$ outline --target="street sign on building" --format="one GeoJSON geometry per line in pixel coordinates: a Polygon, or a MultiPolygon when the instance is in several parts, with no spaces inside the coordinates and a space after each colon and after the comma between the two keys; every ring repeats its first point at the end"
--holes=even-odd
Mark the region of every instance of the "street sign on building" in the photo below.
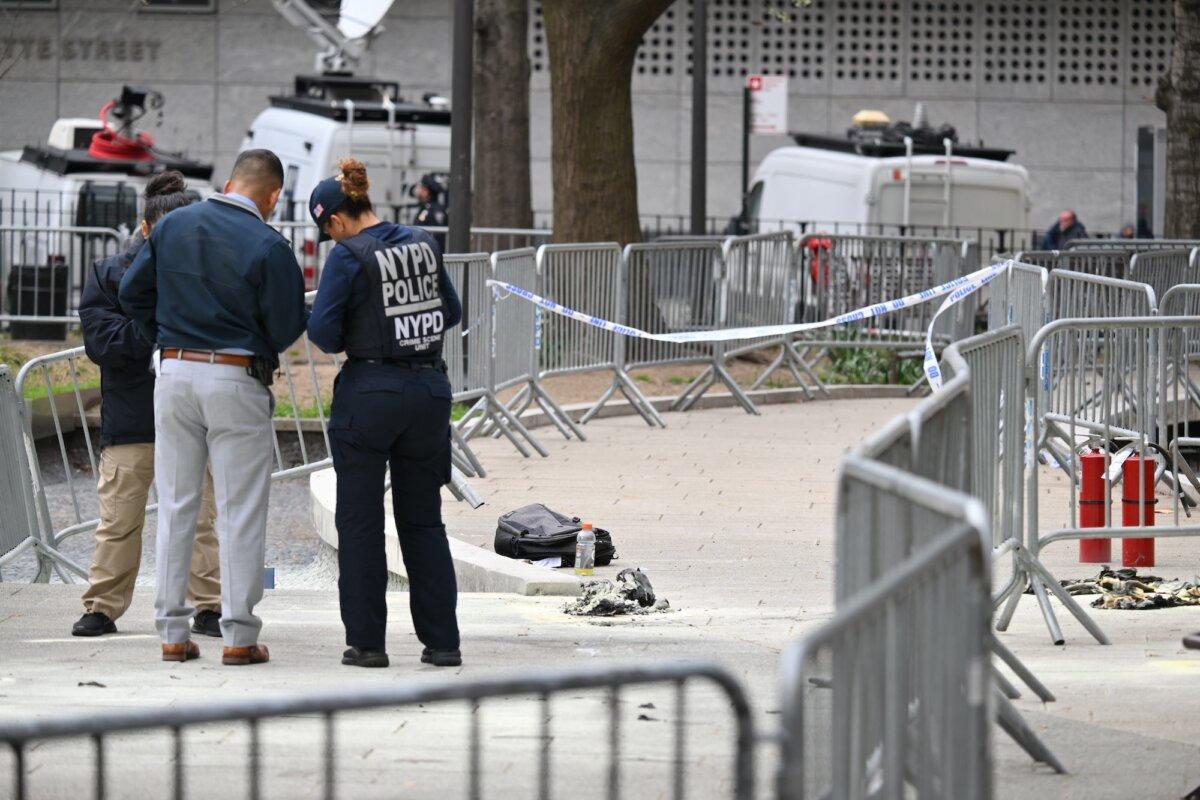
{"type": "Polygon", "coordinates": [[[750,132],[754,134],[769,134],[784,135],[788,134],[787,121],[788,99],[788,77],[780,75],[762,75],[754,74],[747,76],[747,87],[750,100],[750,132]]]}

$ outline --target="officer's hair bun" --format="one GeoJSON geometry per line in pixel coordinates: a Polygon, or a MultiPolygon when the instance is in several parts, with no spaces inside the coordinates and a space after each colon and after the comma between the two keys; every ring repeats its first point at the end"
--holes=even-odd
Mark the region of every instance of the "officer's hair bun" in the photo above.
{"type": "Polygon", "coordinates": [[[366,199],[368,195],[369,183],[365,166],[361,161],[350,157],[340,159],[339,164],[340,175],[339,179],[342,189],[348,199],[360,201],[366,199]]]}
{"type": "Polygon", "coordinates": [[[185,192],[187,187],[184,176],[179,171],[171,170],[155,175],[149,179],[144,190],[144,197],[148,198],[185,192]]]}

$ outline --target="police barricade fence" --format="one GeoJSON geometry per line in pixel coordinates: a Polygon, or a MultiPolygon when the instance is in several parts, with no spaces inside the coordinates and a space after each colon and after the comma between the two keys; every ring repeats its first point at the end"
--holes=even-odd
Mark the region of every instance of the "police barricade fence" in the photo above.
{"type": "MultiPolygon", "coordinates": [[[[1200,499],[1200,485],[1180,457],[1180,448],[1200,444],[1186,436],[1200,420],[1200,394],[1197,390],[1194,343],[1200,333],[1200,321],[1194,316],[1161,316],[1059,319],[1045,326],[1028,346],[1026,365],[1032,419],[1042,424],[1035,431],[1034,452],[1054,467],[1062,468],[1071,482],[1063,515],[1070,517],[1066,527],[1048,532],[1039,530],[1039,470],[1027,471],[1027,541],[1035,556],[1049,544],[1060,540],[1128,536],[1130,528],[1115,524],[1112,507],[1118,484],[1138,498],[1147,487],[1123,487],[1125,463],[1132,458],[1153,463],[1153,487],[1160,486],[1172,499],[1175,524],[1145,526],[1148,518],[1137,514],[1136,537],[1186,536],[1200,535],[1200,526],[1183,524],[1179,514],[1190,515],[1185,502],[1200,499]],[[1082,456],[1089,451],[1103,457],[1102,488],[1103,525],[1095,528],[1078,527],[1082,456]]],[[[1106,644],[1108,640],[1087,615],[1075,615],[1096,640],[1106,644]]],[[[1038,583],[1053,589],[1053,576],[1044,576],[1038,583]]],[[[1062,641],[1061,631],[1051,630],[1056,641],[1062,641]]]]}
{"type": "Polygon", "coordinates": [[[4,465],[0,473],[0,543],[0,569],[31,547],[38,547],[42,544],[30,476],[29,459],[24,432],[23,405],[18,397],[9,366],[0,363],[0,464],[4,465]]]}
{"type": "Polygon", "coordinates": [[[116,229],[95,227],[0,225],[0,322],[7,322],[13,338],[64,339],[67,324],[78,324],[77,312],[87,273],[94,261],[119,253],[125,237],[116,229]]]}
{"type": "Polygon", "coordinates": [[[1147,252],[1166,249],[1191,249],[1200,246],[1200,240],[1192,239],[1133,239],[1108,238],[1104,239],[1076,239],[1065,243],[1065,249],[1102,250],[1106,249],[1121,250],[1133,252],[1147,252]]]}
{"type": "MultiPolygon", "coordinates": [[[[978,268],[978,245],[958,239],[808,234],[801,239],[798,248],[798,277],[803,287],[800,317],[803,321],[816,321],[837,316],[864,306],[881,305],[966,274],[978,268]]],[[[815,349],[817,355],[832,347],[869,347],[903,351],[922,347],[938,304],[920,303],[880,314],[856,327],[843,326],[796,337],[795,342],[815,349]]],[[[937,348],[973,333],[978,295],[969,295],[936,321],[932,337],[937,348]]]]}
{"type": "MultiPolygon", "coordinates": [[[[624,301],[622,250],[616,243],[598,242],[594,243],[541,245],[537,251],[537,265],[540,294],[567,308],[586,309],[591,316],[623,324],[621,311],[624,301]]],[[[538,353],[539,379],[557,375],[593,372],[612,372],[612,382],[597,401],[581,418],[581,423],[590,420],[617,391],[623,393],[649,425],[664,425],[661,417],[628,376],[619,362],[624,337],[611,334],[590,325],[583,325],[555,314],[542,317],[538,353]]]]}
{"type": "MultiPolygon", "coordinates": [[[[509,427],[529,408],[537,406],[564,437],[585,440],[583,432],[541,385],[539,366],[542,330],[542,317],[537,307],[517,296],[493,291],[490,297],[492,320],[492,353],[489,366],[489,397],[496,401],[501,393],[516,387],[517,391],[502,403],[502,410],[490,402],[465,421],[467,439],[479,433],[490,433],[495,436],[507,435],[497,418],[510,418],[509,427]],[[485,413],[489,407],[493,413],[485,413]]],[[[491,254],[492,278],[535,291],[541,287],[537,249],[529,247],[495,252],[491,254]]],[[[546,456],[547,452],[527,432],[521,436],[540,454],[546,456]]],[[[524,455],[529,455],[525,447],[509,436],[514,445],[524,455]]]]}
{"type": "Polygon", "coordinates": [[[1157,303],[1155,292],[1148,284],[1136,281],[1105,277],[1066,269],[1054,269],[1049,275],[1047,286],[1048,301],[1047,320],[1077,317],[1148,316],[1154,314],[1157,303]]]}
{"type": "MultiPolygon", "coordinates": [[[[976,509],[972,524],[993,558],[1018,551],[1015,524],[992,533],[990,520],[1009,521],[1016,509],[1004,507],[1013,500],[984,485],[988,480],[1007,490],[1020,473],[1006,451],[1018,437],[991,427],[992,435],[984,434],[977,425],[1011,424],[1025,412],[1019,400],[1020,413],[1001,400],[974,399],[974,392],[1022,392],[1011,373],[974,376],[973,363],[985,368],[1015,352],[1014,341],[1019,342],[1019,329],[1012,327],[946,347],[943,357],[947,378],[942,388],[906,414],[896,418],[866,439],[850,457],[908,480],[924,481],[947,497],[970,497],[976,509]],[[976,405],[985,410],[978,424],[974,417],[976,405]],[[975,463],[980,457],[984,462],[977,470],[975,463]]],[[[839,604],[852,601],[861,587],[887,578],[893,566],[913,556],[949,527],[945,519],[922,504],[912,505],[907,495],[875,491],[852,482],[841,484],[838,497],[835,550],[835,592],[839,604]]],[[[1008,699],[1019,696],[1015,687],[998,672],[995,708],[998,723],[1032,758],[1062,772],[1064,767],[1022,719],[1008,699]]],[[[1055,697],[995,636],[988,636],[987,646],[1045,703],[1055,697]]],[[[990,576],[982,586],[980,603],[989,608],[990,576]]]]}
{"type": "Polygon", "coordinates": [[[985,555],[986,519],[977,502],[965,495],[859,454],[843,459],[839,481],[839,538],[900,539],[909,544],[908,552],[881,564],[878,576],[839,600],[835,617],[785,651],[781,667],[783,744],[777,796],[786,800],[833,797],[853,800],[883,797],[956,798],[986,800],[992,796],[990,708],[992,697],[988,623],[989,561],[985,555]],[[843,524],[851,506],[857,507],[858,527],[843,524]]]}
{"type": "Polygon", "coordinates": [[[985,289],[988,317],[988,330],[994,330],[1012,324],[1019,325],[1027,342],[1047,322],[1047,311],[1045,305],[1045,292],[1049,273],[1043,267],[1017,262],[1013,262],[993,279],[985,289]]]}
{"type": "Polygon", "coordinates": [[[1015,260],[1045,268],[1049,270],[1064,269],[1105,277],[1123,279],[1128,276],[1129,266],[1133,254],[1131,250],[1120,248],[1090,249],[1080,249],[1060,250],[1024,251],[1015,254],[1015,260]]]}
{"type": "MultiPolygon", "coordinates": [[[[730,238],[723,244],[724,277],[721,288],[719,315],[722,327],[738,327],[758,325],[783,325],[798,321],[797,312],[802,296],[792,231],[784,230],[730,238]]],[[[779,354],[761,371],[751,389],[759,389],[778,369],[785,368],[791,373],[806,396],[812,396],[808,382],[820,387],[820,383],[804,355],[792,346],[792,336],[753,339],[730,345],[721,345],[720,358],[723,362],[748,352],[779,346],[779,354]]],[[[738,397],[746,411],[757,413],[748,397],[738,397]]],[[[699,391],[694,395],[697,399],[708,387],[697,384],[699,391]]],[[[681,397],[687,396],[693,387],[689,387],[681,397]]]]}
{"type": "Polygon", "coordinates": [[[1152,287],[1156,298],[1162,299],[1170,289],[1177,285],[1196,283],[1200,278],[1197,272],[1197,259],[1200,254],[1200,248],[1184,249],[1154,250],[1133,253],[1130,267],[1130,279],[1147,284],[1152,287]]]}
{"type": "MultiPolygon", "coordinates": [[[[623,300],[621,309],[623,324],[652,333],[669,333],[700,330],[717,330],[727,326],[722,313],[726,273],[724,260],[728,237],[666,236],[649,243],[627,245],[623,254],[622,274],[623,300]]],[[[747,411],[755,411],[754,405],[725,368],[723,343],[678,344],[638,338],[619,337],[617,359],[623,370],[639,367],[687,364],[707,364],[707,369],[673,400],[672,409],[687,410],[716,382],[721,382],[747,411]]],[[[787,239],[776,235],[770,242],[787,239]]]]}
{"type": "MultiPolygon", "coordinates": [[[[468,246],[470,251],[493,252],[539,246],[550,243],[553,237],[553,231],[547,228],[523,228],[483,227],[472,226],[468,246]]],[[[449,228],[445,226],[429,226],[424,229],[438,237],[441,242],[448,236],[449,228]]]]}
{"type": "Polygon", "coordinates": [[[309,795],[316,786],[324,798],[347,796],[366,780],[377,777],[379,767],[359,767],[345,754],[392,742],[411,749],[415,743],[398,734],[397,718],[432,722],[427,706],[434,706],[443,725],[429,771],[411,777],[444,795],[456,791],[473,800],[484,797],[486,761],[501,758],[512,764],[528,764],[528,772],[505,769],[505,786],[488,786],[491,796],[526,773],[531,797],[577,797],[581,786],[603,787],[607,798],[661,796],[713,795],[713,787],[722,787],[733,800],[753,800],[755,731],[749,700],[737,679],[720,667],[703,662],[530,672],[504,677],[343,689],[305,695],[222,700],[163,708],[77,713],[67,717],[0,722],[0,740],[13,752],[8,783],[16,800],[41,796],[45,775],[92,784],[96,796],[194,796],[196,786],[211,779],[214,754],[225,777],[241,772],[248,797],[309,795]],[[312,759],[311,771],[268,771],[262,758],[276,721],[287,718],[290,727],[311,725],[310,745],[299,745],[312,759]],[[163,748],[162,771],[141,769],[134,775],[111,769],[108,755],[136,733],[139,747],[163,748]],[[628,744],[637,706],[651,699],[674,723],[640,731],[635,749],[628,744]],[[43,768],[56,740],[90,739],[93,755],[43,768]],[[445,769],[447,754],[461,758],[462,769],[445,769]],[[513,728],[530,732],[514,743],[513,728]]]}

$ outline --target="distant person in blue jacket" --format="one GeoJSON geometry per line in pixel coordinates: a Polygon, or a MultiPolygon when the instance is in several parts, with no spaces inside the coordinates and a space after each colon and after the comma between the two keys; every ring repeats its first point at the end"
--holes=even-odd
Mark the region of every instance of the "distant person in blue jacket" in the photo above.
{"type": "Polygon", "coordinates": [[[1042,250],[1065,250],[1068,242],[1078,239],[1088,238],[1088,233],[1085,227],[1077,218],[1075,211],[1067,209],[1060,212],[1057,222],[1047,231],[1044,237],[1042,246],[1042,250]]]}
{"type": "MultiPolygon", "coordinates": [[[[149,179],[144,191],[144,214],[138,232],[125,251],[97,261],[87,275],[79,311],[87,356],[101,368],[101,451],[97,492],[101,511],[87,589],[82,597],[85,612],[71,629],[74,636],[97,636],[117,632],[115,621],[128,609],[140,565],[146,502],[154,476],[154,376],[150,361],[155,346],[126,314],[117,297],[119,283],[160,217],[193,202],[181,173],[172,170],[149,179]]],[[[214,532],[215,511],[211,476],[206,476],[188,588],[190,601],[197,609],[192,631],[211,636],[220,636],[220,588],[217,538],[214,532]]]]}
{"type": "Polygon", "coordinates": [[[223,193],[171,213],[159,222],[121,281],[118,299],[146,336],[158,343],[159,361],[154,399],[158,508],[156,621],[164,661],[186,661],[199,656],[199,648],[189,637],[189,621],[196,609],[186,601],[186,588],[206,462],[211,464],[218,513],[222,606],[223,664],[230,665],[262,664],[270,659],[267,648],[258,642],[262,620],[252,612],[263,595],[264,548],[273,453],[272,412],[274,398],[269,388],[279,355],[303,334],[306,320],[303,277],[288,241],[267,223],[282,191],[284,175],[281,162],[272,151],[257,149],[239,153],[223,193]]]}

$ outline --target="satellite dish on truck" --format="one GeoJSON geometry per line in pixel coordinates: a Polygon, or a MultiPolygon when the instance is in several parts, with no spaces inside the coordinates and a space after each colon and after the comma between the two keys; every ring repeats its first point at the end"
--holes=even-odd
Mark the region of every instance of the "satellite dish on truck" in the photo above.
{"type": "Polygon", "coordinates": [[[372,33],[382,20],[395,0],[342,0],[339,20],[337,26],[338,30],[349,39],[356,39],[364,37],[372,33]]]}

